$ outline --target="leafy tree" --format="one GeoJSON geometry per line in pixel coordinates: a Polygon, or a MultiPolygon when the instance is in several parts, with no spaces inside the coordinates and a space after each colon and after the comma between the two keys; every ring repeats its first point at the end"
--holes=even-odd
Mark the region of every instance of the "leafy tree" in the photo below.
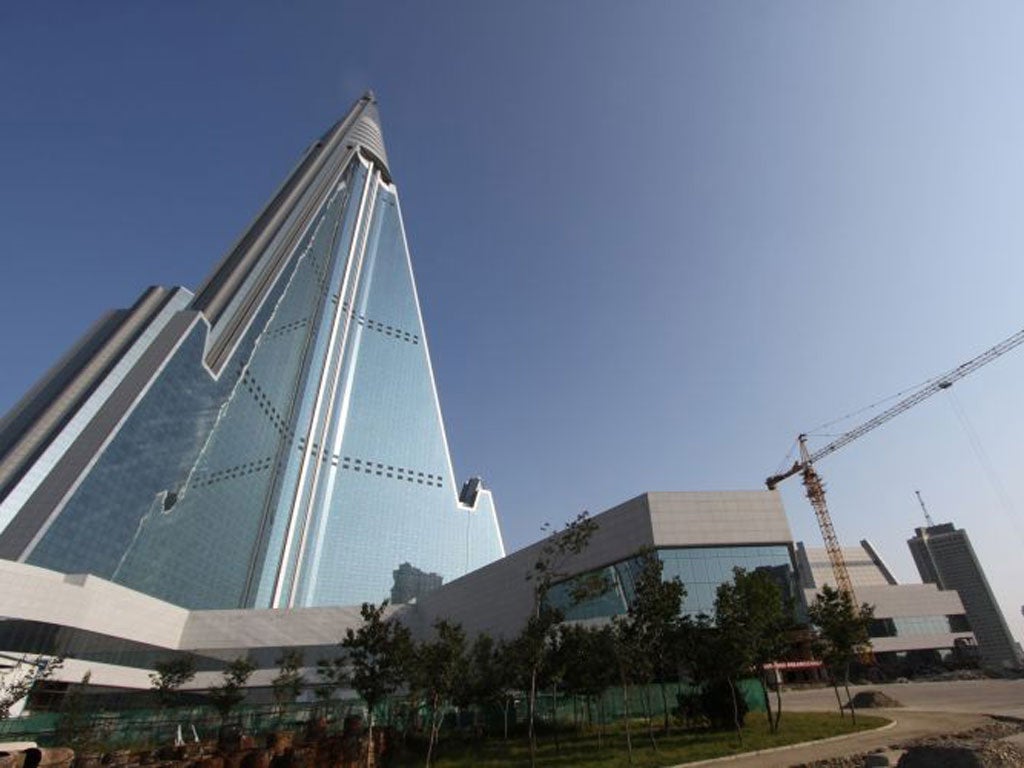
{"type": "MultiPolygon", "coordinates": [[[[562,612],[548,604],[548,594],[556,582],[567,579],[571,574],[565,569],[570,560],[584,551],[597,527],[597,523],[590,519],[588,512],[584,511],[544,542],[527,578],[533,586],[533,611],[516,643],[520,659],[529,673],[528,730],[531,766],[536,766],[536,733],[535,726],[538,679],[545,659],[546,649],[555,627],[563,619],[562,612]]],[[[582,600],[588,585],[581,583],[573,593],[573,600],[582,600]]],[[[546,524],[544,530],[550,530],[546,524]]]]}
{"type": "Polygon", "coordinates": [[[625,732],[627,744],[628,765],[633,766],[633,756],[629,691],[630,685],[635,682],[637,670],[644,664],[643,653],[637,642],[638,637],[633,624],[627,617],[614,616],[611,623],[611,636],[613,641],[615,668],[618,674],[618,681],[622,688],[625,720],[625,732]]]}
{"type": "Polygon", "coordinates": [[[278,674],[272,681],[273,696],[280,712],[283,712],[285,706],[295,701],[300,695],[305,684],[304,678],[301,672],[304,661],[303,655],[300,651],[292,649],[287,651],[275,662],[279,668],[278,674]]]}
{"type": "Polygon", "coordinates": [[[26,658],[19,664],[0,675],[0,721],[9,718],[11,710],[16,703],[27,696],[35,684],[47,679],[63,665],[63,657],[40,656],[30,660],[26,658]],[[34,672],[26,672],[22,669],[22,665],[34,667],[34,672]]]}
{"type": "Polygon", "coordinates": [[[719,627],[734,635],[743,648],[752,672],[756,675],[760,683],[771,733],[777,732],[781,714],[781,695],[776,685],[776,708],[774,716],[768,691],[766,665],[781,658],[788,649],[787,633],[792,625],[792,607],[783,601],[781,589],[766,571],[748,572],[741,568],[735,568],[733,583],[721,585],[717,593],[716,618],[719,627]]]}
{"type": "Polygon", "coordinates": [[[361,607],[362,625],[356,630],[349,628],[341,644],[347,653],[346,660],[351,672],[350,683],[366,704],[368,712],[368,740],[371,750],[373,742],[374,710],[403,683],[412,645],[411,635],[406,627],[398,622],[384,620],[384,613],[389,603],[386,599],[378,606],[364,602],[361,607]]]}
{"type": "Polygon", "coordinates": [[[502,641],[497,641],[487,633],[481,633],[475,639],[468,653],[468,676],[466,690],[468,700],[482,710],[493,704],[502,709],[504,714],[504,738],[508,739],[508,711],[515,694],[512,672],[509,668],[508,657],[509,653],[507,644],[502,641]]]}
{"type": "MultiPolygon", "coordinates": [[[[564,625],[559,628],[559,646],[564,658],[563,680],[567,689],[575,695],[584,697],[588,714],[588,719],[592,720],[591,708],[593,704],[598,704],[605,691],[618,680],[615,643],[610,626],[588,627],[577,625],[564,625]]],[[[603,734],[603,712],[598,712],[598,748],[602,748],[603,734]]]]}
{"type": "Polygon", "coordinates": [[[86,701],[86,693],[90,684],[91,672],[87,671],[81,679],[80,684],[69,686],[61,703],[59,716],[56,726],[56,734],[59,742],[78,751],[96,747],[98,740],[97,730],[86,701]]]}
{"type": "MultiPolygon", "coordinates": [[[[682,606],[687,591],[678,577],[663,581],[663,564],[655,551],[648,549],[639,552],[640,569],[634,580],[634,595],[627,609],[634,643],[644,652],[638,655],[638,666],[633,670],[638,682],[646,684],[655,680],[659,681],[664,709],[663,732],[669,733],[669,709],[667,700],[666,681],[669,676],[674,676],[678,667],[676,641],[682,606]]],[[[650,704],[647,700],[649,737],[656,750],[650,715],[650,704]]]]}
{"type": "Polygon", "coordinates": [[[190,655],[180,655],[154,663],[154,672],[150,673],[151,689],[155,694],[161,708],[172,706],[177,703],[179,695],[179,689],[194,678],[196,673],[196,659],[190,655]]]}
{"type": "Polygon", "coordinates": [[[245,686],[256,667],[250,660],[244,657],[239,657],[228,664],[224,671],[221,684],[210,688],[208,694],[214,706],[221,716],[222,722],[226,722],[233,709],[246,698],[245,686]]]}
{"type": "Polygon", "coordinates": [[[684,650],[683,657],[693,683],[700,690],[699,699],[701,710],[715,728],[722,728],[730,723],[736,730],[738,738],[742,743],[742,727],[746,709],[745,702],[737,693],[737,680],[749,670],[752,657],[734,623],[727,619],[722,622],[717,614],[721,599],[716,599],[716,619],[703,614],[687,618],[682,625],[681,636],[684,650]]]}
{"type": "Polygon", "coordinates": [[[509,721],[509,713],[523,687],[518,682],[523,676],[521,672],[521,658],[516,642],[508,642],[503,639],[495,642],[492,660],[495,670],[494,681],[497,686],[493,693],[499,698],[503,711],[504,739],[508,741],[509,721]]]}
{"type": "Polygon", "coordinates": [[[327,715],[329,704],[336,691],[347,679],[347,674],[344,659],[339,658],[319,659],[316,663],[316,673],[318,681],[314,690],[314,695],[323,710],[323,717],[327,715]]]}
{"type": "Polygon", "coordinates": [[[851,595],[845,591],[834,589],[826,584],[808,609],[808,616],[817,631],[813,646],[814,652],[822,660],[829,672],[841,714],[843,716],[843,705],[838,692],[838,681],[841,672],[848,705],[854,722],[856,722],[855,712],[849,690],[849,673],[852,662],[860,655],[868,652],[870,648],[869,628],[874,616],[874,607],[865,603],[858,607],[854,605],[851,595]]]}
{"type": "Polygon", "coordinates": [[[431,723],[426,760],[426,768],[430,765],[442,720],[444,703],[459,695],[458,689],[465,684],[468,671],[465,634],[460,625],[441,620],[434,624],[435,640],[422,643],[416,650],[416,660],[415,668],[423,689],[427,694],[431,710],[431,723]]]}

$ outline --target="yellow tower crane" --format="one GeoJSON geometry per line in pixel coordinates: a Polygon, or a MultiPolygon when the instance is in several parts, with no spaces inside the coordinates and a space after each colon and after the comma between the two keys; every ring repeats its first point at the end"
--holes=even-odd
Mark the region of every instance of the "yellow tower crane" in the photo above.
{"type": "Polygon", "coordinates": [[[800,456],[789,469],[766,479],[767,488],[772,490],[782,481],[796,474],[802,474],[806,495],[814,510],[833,572],[837,589],[847,592],[856,606],[856,597],[838,538],[835,532],[826,502],[824,485],[815,468],[815,463],[871,431],[938,392],[949,388],[957,381],[1024,342],[1023,329],[988,350],[942,375],[928,381],[906,397],[869,420],[843,434],[827,445],[812,452],[807,448],[807,437],[804,433],[798,436],[800,456]]]}

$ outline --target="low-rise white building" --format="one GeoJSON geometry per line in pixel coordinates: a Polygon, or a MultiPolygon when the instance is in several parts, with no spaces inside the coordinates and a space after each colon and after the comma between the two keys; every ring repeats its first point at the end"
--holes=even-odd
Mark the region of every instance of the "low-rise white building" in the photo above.
{"type": "MultiPolygon", "coordinates": [[[[960,596],[956,591],[939,589],[935,584],[899,584],[871,543],[862,539],[860,546],[843,548],[843,553],[857,601],[873,605],[875,619],[871,628],[872,650],[879,665],[895,673],[904,674],[957,659],[970,661],[976,644],[960,596]]],[[[827,551],[823,548],[808,548],[801,542],[796,545],[798,573],[807,603],[813,602],[816,593],[824,584],[835,585],[827,551]]]]}

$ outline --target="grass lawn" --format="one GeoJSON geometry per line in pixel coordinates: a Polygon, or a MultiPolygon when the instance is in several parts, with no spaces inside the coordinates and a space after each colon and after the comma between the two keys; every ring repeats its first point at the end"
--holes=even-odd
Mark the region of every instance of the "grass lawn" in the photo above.
{"type": "MultiPolygon", "coordinates": [[[[878,727],[888,722],[885,718],[858,715],[856,728],[848,718],[842,720],[837,713],[784,713],[779,734],[769,735],[764,715],[748,715],[741,745],[734,732],[675,732],[668,738],[656,734],[658,749],[654,750],[647,735],[645,723],[638,721],[633,729],[634,767],[639,768],[656,768],[830,737],[878,727]]],[[[570,768],[615,768],[628,766],[624,727],[616,726],[605,734],[602,749],[598,749],[596,734],[561,736],[560,750],[556,750],[552,734],[544,735],[538,745],[538,765],[570,768]]],[[[525,739],[505,742],[498,737],[479,744],[442,743],[432,764],[440,768],[496,768],[529,765],[529,752],[525,739]]],[[[423,765],[423,756],[408,756],[397,762],[398,767],[423,765]]]]}

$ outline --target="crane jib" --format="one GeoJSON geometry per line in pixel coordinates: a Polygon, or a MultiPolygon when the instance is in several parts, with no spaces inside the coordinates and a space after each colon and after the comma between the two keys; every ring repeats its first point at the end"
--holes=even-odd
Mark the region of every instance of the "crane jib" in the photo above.
{"type": "Polygon", "coordinates": [[[945,374],[933,379],[911,394],[869,420],[845,433],[827,445],[812,453],[807,450],[806,434],[799,435],[800,458],[790,469],[767,478],[765,482],[769,490],[774,490],[780,482],[798,473],[803,473],[806,494],[815,512],[832,568],[837,587],[854,597],[852,584],[825,500],[824,485],[814,469],[813,464],[883,424],[938,392],[950,388],[957,381],[1024,342],[1024,328],[1010,337],[945,374]]]}

